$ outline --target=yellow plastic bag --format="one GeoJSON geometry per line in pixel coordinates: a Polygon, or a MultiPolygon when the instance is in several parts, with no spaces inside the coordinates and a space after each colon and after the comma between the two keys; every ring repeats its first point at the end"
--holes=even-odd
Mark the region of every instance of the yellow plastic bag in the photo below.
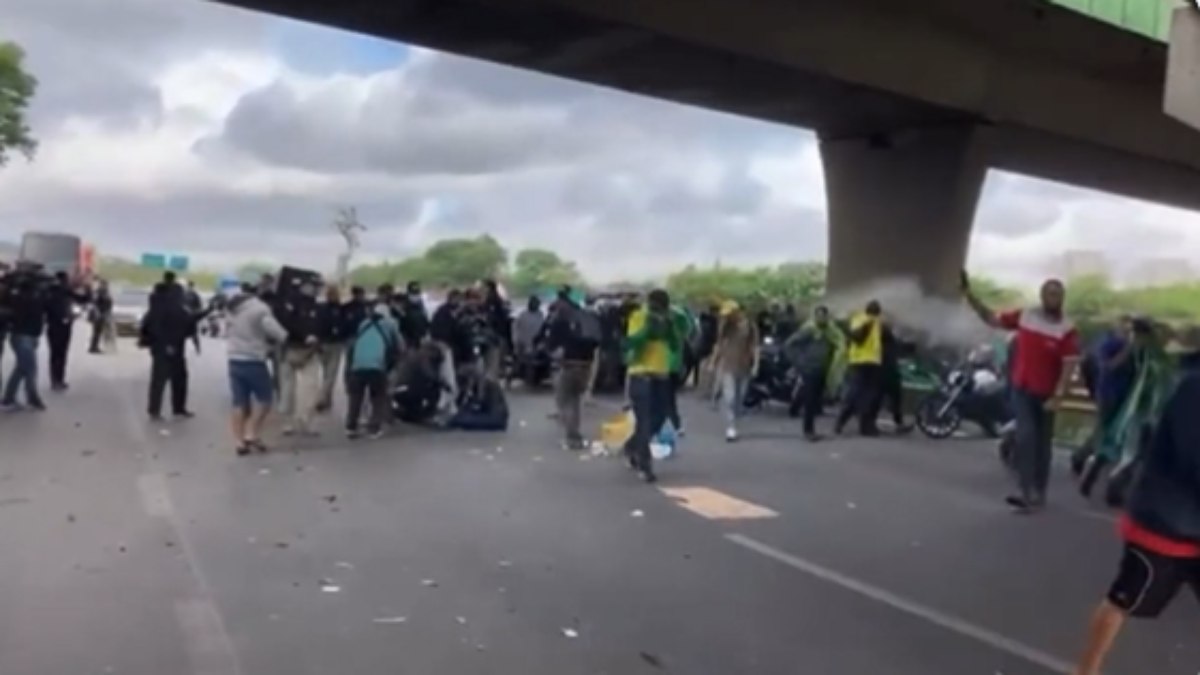
{"type": "Polygon", "coordinates": [[[632,411],[621,411],[602,423],[600,436],[601,442],[605,449],[611,452],[616,452],[622,450],[626,442],[633,434],[635,423],[635,418],[632,411]]]}

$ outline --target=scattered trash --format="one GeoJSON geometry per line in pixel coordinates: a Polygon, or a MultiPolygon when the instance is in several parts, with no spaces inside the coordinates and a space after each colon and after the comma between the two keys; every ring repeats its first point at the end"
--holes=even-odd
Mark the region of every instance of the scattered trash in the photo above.
{"type": "Polygon", "coordinates": [[[247,538],[247,542],[252,545],[257,543],[258,541],[257,537],[251,536],[247,538]]]}
{"type": "Polygon", "coordinates": [[[857,507],[856,503],[852,502],[847,502],[847,508],[851,510],[853,510],[857,508],[857,507]]]}
{"type": "Polygon", "coordinates": [[[485,646],[481,644],[476,644],[475,647],[476,651],[481,651],[481,652],[486,650],[485,646]]]}
{"type": "Polygon", "coordinates": [[[512,562],[507,560],[502,560],[497,564],[502,568],[509,568],[512,566],[512,562]]]}
{"type": "Polygon", "coordinates": [[[480,456],[484,454],[482,450],[477,448],[472,448],[467,453],[473,456],[480,456]]]}
{"type": "Polygon", "coordinates": [[[340,586],[333,581],[328,579],[322,579],[320,582],[320,591],[327,593],[340,593],[342,589],[340,586]]]}
{"type": "Polygon", "coordinates": [[[352,570],[355,569],[353,564],[346,562],[336,562],[335,567],[348,570],[352,570]]]}
{"type": "Polygon", "coordinates": [[[493,461],[495,460],[495,456],[491,454],[488,454],[484,456],[487,461],[493,461]]]}
{"type": "Polygon", "coordinates": [[[374,619],[372,623],[383,625],[395,625],[407,623],[407,617],[401,616],[397,616],[395,617],[382,617],[374,619]]]}
{"type": "Polygon", "coordinates": [[[500,454],[504,452],[504,448],[501,446],[497,446],[496,451],[497,454],[500,454]]]}
{"type": "Polygon", "coordinates": [[[177,478],[182,476],[182,473],[178,471],[172,471],[167,474],[168,479],[169,478],[177,478]]]}
{"type": "Polygon", "coordinates": [[[642,510],[636,509],[630,512],[631,517],[636,518],[643,518],[645,514],[642,510]]]}
{"type": "Polygon", "coordinates": [[[640,652],[639,655],[643,662],[657,669],[663,669],[663,664],[660,658],[648,652],[640,652]]]}
{"type": "Polygon", "coordinates": [[[258,471],[259,476],[260,475],[264,475],[262,476],[268,475],[272,472],[267,468],[263,468],[258,471]]]}
{"type": "Polygon", "coordinates": [[[461,625],[466,625],[467,621],[466,621],[465,617],[459,616],[457,617],[456,618],[456,622],[461,625]]]}
{"type": "Polygon", "coordinates": [[[832,459],[840,459],[841,457],[841,453],[837,452],[833,452],[829,453],[829,458],[832,459]]]}
{"type": "Polygon", "coordinates": [[[562,632],[564,636],[570,639],[578,638],[579,634],[575,629],[571,628],[563,628],[562,632]]]}
{"type": "Polygon", "coordinates": [[[280,541],[274,544],[275,547],[281,549],[286,549],[290,546],[288,542],[280,541]]]}
{"type": "Polygon", "coordinates": [[[328,503],[332,503],[336,502],[338,498],[336,494],[332,494],[324,497],[324,500],[328,502],[328,503]]]}
{"type": "Polygon", "coordinates": [[[541,462],[545,460],[542,456],[538,455],[539,456],[535,456],[531,459],[535,462],[541,462]]]}
{"type": "Polygon", "coordinates": [[[277,621],[281,618],[279,614],[272,614],[270,615],[269,616],[269,620],[273,621],[277,621]]]}
{"type": "Polygon", "coordinates": [[[121,553],[126,553],[128,548],[124,545],[119,545],[118,550],[121,553]]]}
{"type": "Polygon", "coordinates": [[[159,430],[159,434],[164,437],[168,437],[172,435],[169,429],[164,428],[159,430]]]}
{"type": "Polygon", "coordinates": [[[429,588],[438,588],[438,581],[431,579],[424,579],[422,582],[422,586],[429,588]]]}
{"type": "Polygon", "coordinates": [[[90,457],[95,455],[97,451],[94,449],[85,449],[80,452],[83,457],[90,457]]]}
{"type": "Polygon", "coordinates": [[[76,516],[73,514],[68,514],[67,517],[67,522],[70,523],[75,523],[76,521],[76,516]]]}
{"type": "Polygon", "coordinates": [[[175,546],[175,542],[169,540],[165,542],[165,546],[168,548],[174,548],[175,546]]]}

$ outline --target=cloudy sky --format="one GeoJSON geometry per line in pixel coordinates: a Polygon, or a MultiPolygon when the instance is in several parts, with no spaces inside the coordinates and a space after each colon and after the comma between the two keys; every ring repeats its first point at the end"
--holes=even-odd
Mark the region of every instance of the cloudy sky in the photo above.
{"type": "MultiPolygon", "coordinates": [[[[15,39],[27,49],[29,66],[42,83],[31,117],[42,147],[35,163],[15,162],[0,172],[0,240],[16,240],[24,229],[73,230],[109,253],[135,256],[146,250],[184,253],[209,266],[230,266],[242,259],[288,260],[329,268],[340,243],[330,226],[336,206],[354,204],[369,229],[364,248],[377,258],[411,255],[438,238],[491,232],[511,249],[543,245],[576,260],[596,280],[653,277],[684,263],[760,264],[824,258],[826,245],[823,181],[814,139],[810,133],[618,93],[194,0],[5,0],[0,6],[0,39],[15,39]],[[600,257],[615,240],[621,255],[600,257]]],[[[978,213],[971,252],[972,269],[1025,284],[1053,269],[1053,259],[1069,249],[1089,249],[1129,261],[1170,255],[1200,261],[1200,215],[1035,180],[992,172],[978,213]]]]}

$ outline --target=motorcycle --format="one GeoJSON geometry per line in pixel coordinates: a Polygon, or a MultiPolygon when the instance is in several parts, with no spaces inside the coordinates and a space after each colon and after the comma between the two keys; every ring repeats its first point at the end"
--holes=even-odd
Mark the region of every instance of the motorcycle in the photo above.
{"type": "Polygon", "coordinates": [[[935,439],[945,439],[958,431],[964,421],[969,421],[979,426],[988,438],[999,438],[1002,429],[1012,420],[1012,413],[1009,407],[1005,382],[992,369],[969,360],[968,362],[950,371],[940,386],[920,403],[916,417],[916,424],[928,438],[935,439]]]}
{"type": "Polygon", "coordinates": [[[801,409],[803,380],[792,366],[783,348],[771,337],[765,338],[760,349],[759,368],[749,383],[743,401],[744,407],[749,410],[757,409],[771,401],[787,404],[790,416],[797,417],[801,409]]]}

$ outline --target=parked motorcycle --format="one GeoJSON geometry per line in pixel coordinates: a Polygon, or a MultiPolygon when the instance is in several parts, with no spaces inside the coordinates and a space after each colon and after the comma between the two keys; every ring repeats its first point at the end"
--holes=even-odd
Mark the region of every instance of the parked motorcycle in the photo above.
{"type": "Polygon", "coordinates": [[[949,372],[940,386],[920,403],[916,417],[917,425],[927,437],[934,439],[945,439],[958,431],[964,421],[972,422],[981,428],[985,435],[991,438],[999,438],[1002,428],[1012,420],[1012,412],[1008,403],[1006,383],[991,368],[970,360],[949,372]]]}
{"type": "Polygon", "coordinates": [[[799,415],[802,403],[801,397],[803,382],[797,371],[793,367],[782,346],[770,337],[763,340],[760,352],[758,371],[748,385],[743,402],[744,407],[748,409],[756,409],[772,401],[788,405],[789,415],[795,417],[799,415]]]}

